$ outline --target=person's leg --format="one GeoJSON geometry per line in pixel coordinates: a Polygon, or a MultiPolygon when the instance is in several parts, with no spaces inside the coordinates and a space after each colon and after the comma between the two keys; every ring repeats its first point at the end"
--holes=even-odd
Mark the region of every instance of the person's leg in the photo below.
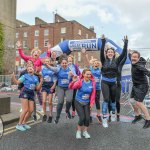
{"type": "Polygon", "coordinates": [[[36,110],[36,101],[34,101],[34,106],[33,117],[34,121],[37,121],[36,110]]]}
{"type": "Polygon", "coordinates": [[[42,119],[43,122],[47,120],[46,109],[46,105],[47,97],[47,93],[48,92],[44,91],[42,93],[42,101],[43,99],[42,106],[44,115],[42,119]]]}
{"type": "Polygon", "coordinates": [[[56,118],[54,122],[57,124],[59,120],[60,116],[63,106],[65,93],[65,89],[61,88],[62,87],[57,87],[57,94],[58,100],[57,109],[57,113],[56,118]]]}
{"type": "Polygon", "coordinates": [[[77,90],[73,90],[73,94],[72,107],[72,118],[76,117],[75,116],[75,103],[74,105],[75,101],[76,93],[77,90]]]}
{"type": "Polygon", "coordinates": [[[36,91],[37,97],[38,100],[40,105],[42,105],[42,93],[39,89],[39,91],[36,91]]]}
{"type": "Polygon", "coordinates": [[[120,114],[120,105],[121,91],[122,88],[121,85],[120,81],[117,85],[116,90],[116,102],[117,116],[121,115],[120,114]]]}
{"type": "Polygon", "coordinates": [[[49,117],[47,122],[50,123],[52,122],[52,118],[53,108],[52,97],[53,99],[53,94],[49,94],[48,99],[49,99],[48,103],[49,101],[49,117]]]}
{"type": "Polygon", "coordinates": [[[73,94],[73,90],[68,89],[65,91],[66,101],[66,114],[68,119],[71,119],[70,109],[71,107],[73,94]]]}
{"type": "Polygon", "coordinates": [[[75,108],[79,117],[79,119],[77,128],[76,137],[77,139],[81,139],[81,131],[84,124],[84,121],[85,119],[83,106],[76,100],[75,101],[75,108]]]}

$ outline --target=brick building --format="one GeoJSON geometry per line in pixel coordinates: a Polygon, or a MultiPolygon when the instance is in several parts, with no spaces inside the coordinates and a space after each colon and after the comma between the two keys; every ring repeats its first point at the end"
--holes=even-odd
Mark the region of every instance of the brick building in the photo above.
{"type": "MultiPolygon", "coordinates": [[[[59,15],[58,14],[54,14],[54,23],[48,23],[37,17],[35,19],[35,25],[30,25],[21,21],[17,20],[16,27],[17,25],[16,32],[16,42],[18,39],[22,41],[23,45],[24,52],[27,54],[29,54],[31,50],[35,47],[39,47],[42,51],[45,51],[47,48],[47,43],[50,42],[52,46],[52,47],[56,45],[60,42],[70,39],[70,40],[77,39],[89,39],[96,38],[96,34],[94,31],[94,27],[87,28],[78,22],[73,20],[74,21],[68,21],[59,15]]],[[[75,58],[77,64],[79,60],[79,64],[80,66],[80,62],[83,62],[84,64],[84,60],[80,61],[80,56],[81,56],[80,52],[77,52],[74,54],[75,58]]],[[[94,57],[98,56],[97,55],[96,53],[94,57]]]]}

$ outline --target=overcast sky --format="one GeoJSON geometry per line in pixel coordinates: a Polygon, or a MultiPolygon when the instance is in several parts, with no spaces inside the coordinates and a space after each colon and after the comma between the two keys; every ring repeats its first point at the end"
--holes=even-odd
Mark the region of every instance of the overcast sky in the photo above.
{"type": "Polygon", "coordinates": [[[34,24],[34,18],[37,17],[41,18],[47,22],[53,22],[53,12],[57,9],[57,13],[68,20],[75,20],[87,27],[91,26],[95,26],[95,32],[97,33],[97,37],[100,37],[103,33],[107,37],[111,39],[119,45],[122,45],[122,39],[124,35],[128,35],[129,39],[129,48],[149,48],[149,49],[138,49],[145,58],[150,57],[150,6],[150,0],[17,0],[17,18],[25,22],[30,24],[34,24]]]}

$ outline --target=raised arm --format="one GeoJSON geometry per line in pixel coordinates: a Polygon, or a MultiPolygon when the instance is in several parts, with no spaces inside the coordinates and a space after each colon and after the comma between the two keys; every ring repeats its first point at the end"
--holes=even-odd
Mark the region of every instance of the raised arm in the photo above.
{"type": "Polygon", "coordinates": [[[72,81],[69,85],[69,89],[79,89],[81,87],[82,83],[82,81],[80,79],[79,80],[77,76],[73,76],[72,81]]]}
{"type": "Polygon", "coordinates": [[[54,66],[47,65],[48,68],[52,71],[56,73],[58,73],[60,69],[60,67],[52,67],[54,66]]]}
{"type": "Polygon", "coordinates": [[[118,58],[117,57],[117,62],[119,65],[122,60],[127,54],[128,40],[128,38],[129,37],[125,36],[123,41],[124,43],[123,51],[122,52],[118,58]]]}
{"type": "Polygon", "coordinates": [[[104,51],[105,47],[106,39],[104,35],[103,34],[101,39],[102,43],[100,55],[100,59],[103,66],[105,60],[104,51]]]}

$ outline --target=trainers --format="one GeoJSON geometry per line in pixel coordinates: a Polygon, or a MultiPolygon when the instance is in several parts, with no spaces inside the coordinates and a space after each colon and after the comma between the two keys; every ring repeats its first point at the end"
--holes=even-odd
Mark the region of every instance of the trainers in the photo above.
{"type": "Polygon", "coordinates": [[[52,123],[52,116],[49,116],[47,121],[48,123],[52,123]]]}
{"type": "Polygon", "coordinates": [[[132,124],[134,124],[141,120],[142,118],[142,116],[140,114],[139,116],[135,116],[134,121],[133,119],[132,124]]]}
{"type": "Polygon", "coordinates": [[[24,125],[21,125],[17,124],[16,129],[20,130],[21,131],[26,131],[26,129],[22,126],[24,125]]]}
{"type": "Polygon", "coordinates": [[[108,122],[107,117],[104,117],[102,120],[102,124],[104,128],[108,128],[108,122]]]}
{"type": "Polygon", "coordinates": [[[72,118],[76,117],[75,116],[75,111],[72,111],[72,118]]]}
{"type": "Polygon", "coordinates": [[[150,126],[150,120],[145,120],[145,125],[144,123],[143,129],[149,128],[150,126]]]}
{"type": "Polygon", "coordinates": [[[116,120],[116,114],[111,111],[110,113],[111,115],[111,122],[115,122],[116,120]]]}
{"type": "Polygon", "coordinates": [[[42,119],[42,123],[43,122],[47,120],[47,116],[45,114],[42,119]]]}
{"type": "Polygon", "coordinates": [[[24,123],[23,127],[28,130],[28,129],[32,129],[31,128],[29,125],[25,124],[24,123]]]}
{"type": "Polygon", "coordinates": [[[70,112],[67,112],[66,114],[66,118],[69,119],[71,119],[71,115],[70,112]]]}
{"type": "Polygon", "coordinates": [[[34,121],[37,121],[37,117],[38,116],[34,115],[33,116],[34,121]]]}
{"type": "Polygon", "coordinates": [[[85,132],[84,130],[83,135],[86,139],[90,139],[91,138],[88,132],[86,130],[85,132]]]}
{"type": "Polygon", "coordinates": [[[76,135],[76,139],[81,139],[81,131],[77,130],[76,135]]]}
{"type": "Polygon", "coordinates": [[[99,123],[101,124],[102,122],[101,116],[99,115],[96,116],[96,117],[99,123]]]}
{"type": "Polygon", "coordinates": [[[117,122],[120,122],[120,115],[117,115],[117,122]]]}
{"type": "Polygon", "coordinates": [[[55,125],[56,124],[59,122],[59,118],[57,116],[56,119],[54,121],[55,125]]]}
{"type": "Polygon", "coordinates": [[[93,122],[92,116],[90,116],[90,124],[94,123],[93,122]]]}

